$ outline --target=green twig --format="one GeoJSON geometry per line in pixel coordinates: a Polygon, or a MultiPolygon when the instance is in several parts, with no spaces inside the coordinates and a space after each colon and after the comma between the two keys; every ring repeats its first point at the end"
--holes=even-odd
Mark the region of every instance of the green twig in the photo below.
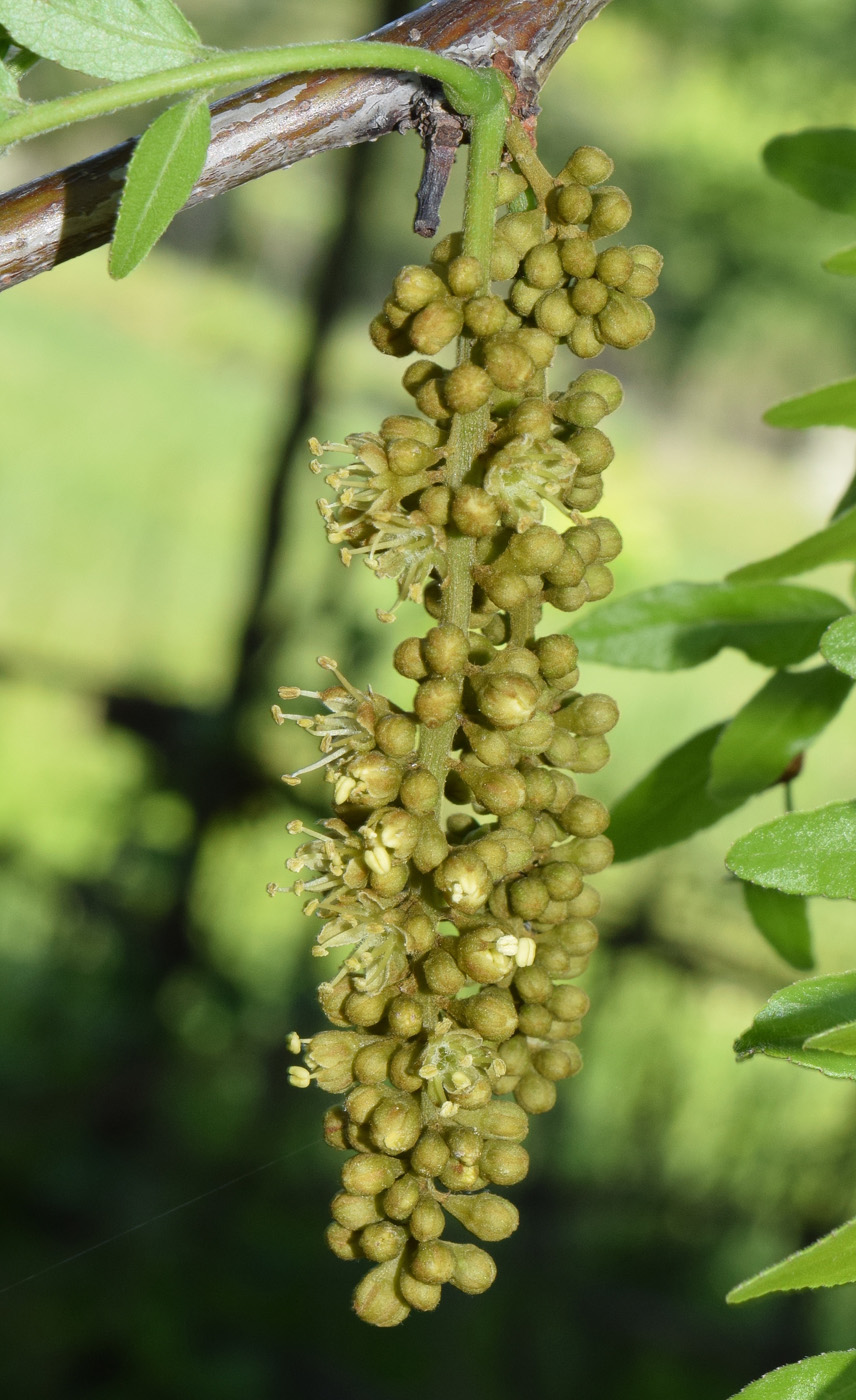
{"type": "Polygon", "coordinates": [[[549,194],[555,187],[555,180],[539,159],[521,121],[516,117],[511,117],[508,123],[506,138],[507,147],[537,198],[540,205],[543,206],[549,194]]]}

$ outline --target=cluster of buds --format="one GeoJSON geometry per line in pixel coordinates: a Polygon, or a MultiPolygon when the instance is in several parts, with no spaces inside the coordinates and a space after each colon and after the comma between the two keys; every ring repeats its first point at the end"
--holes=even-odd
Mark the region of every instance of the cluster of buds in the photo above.
{"type": "Polygon", "coordinates": [[[548,394],[544,376],[562,339],[583,359],[609,345],[630,347],[650,335],[654,320],[643,298],[655,290],[661,258],[649,247],[594,246],[626,225],[631,206],[622,191],[602,185],[613,169],[604,152],[585,146],[574,153],[540,206],[522,175],[505,168],[498,177],[498,204],[514,206],[497,219],[491,272],[508,290],[485,293],[485,272],[454,235],[435,247],[431,267],[405,267],[370,332],[384,353],[433,355],[459,336],[464,350],[455,369],[419,360],[403,376],[422,416],[387,417],[378,433],[353,436],[341,447],[354,462],[325,472],[337,499],[320,503],[326,527],[347,563],[359,552],[379,575],[399,579],[399,597],[421,601],[436,625],[397,646],[394,668],[417,686],[410,711],[352,685],[323,657],[338,684],[325,691],[282,690],[281,698],[315,697],[325,712],[315,717],[273,713],[279,723],[290,717],[319,739],[336,812],[317,832],[290,825],[308,838],[288,862],[307,913],[322,921],[314,953],[343,952],[336,972],[318,991],[332,1029],[290,1044],[303,1061],[290,1071],[291,1083],[346,1096],[325,1115],[325,1139],[348,1155],[326,1239],[337,1256],[372,1263],[355,1292],[355,1310],[368,1323],[387,1327],[438,1305],[444,1283],[473,1294],[489,1288],[497,1270],[483,1243],[500,1241],[517,1228],[519,1212],[499,1191],[526,1177],[528,1117],[552,1109],[559,1084],[583,1065],[576,1042],[590,1001],[577,983],[596,945],[599,896],[588,880],[612,861],[608,812],[601,802],[578,791],[576,779],[605,765],[618,708],[608,695],[580,692],[576,644],[563,632],[534,636],[544,603],[569,613],[608,594],[622,538],[610,520],[592,516],[613,451],[599,423],[622,402],[620,382],[608,372],[587,368],[562,392],[548,394]],[[450,471],[458,418],[481,414],[481,444],[463,471],[450,471]],[[479,1245],[445,1237],[450,1220],[477,1238],[479,1245]]]}

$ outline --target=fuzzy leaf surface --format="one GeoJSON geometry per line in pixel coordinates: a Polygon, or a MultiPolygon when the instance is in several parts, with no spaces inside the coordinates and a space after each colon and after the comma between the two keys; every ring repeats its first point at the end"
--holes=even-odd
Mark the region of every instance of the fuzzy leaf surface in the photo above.
{"type": "Polygon", "coordinates": [[[147,254],[164,232],[174,216],[185,204],[203,168],[211,136],[211,121],[207,98],[197,95],[166,110],[150,125],[137,144],[129,166],[109,258],[109,272],[116,280],[127,276],[147,254]]]}
{"type": "Polygon", "coordinates": [[[856,971],[802,980],[775,993],[757,1014],[751,1027],[735,1042],[734,1049],[739,1060],[760,1053],[772,1058],[784,1059],[798,1066],[817,1070],[831,1077],[856,1079],[856,971]]]}
{"type": "Polygon", "coordinates": [[[814,810],[790,812],[753,830],[737,840],[727,854],[726,863],[731,871],[744,879],[791,894],[856,899],[856,800],[832,803],[814,810]]]}
{"type": "Polygon", "coordinates": [[[849,677],[856,678],[856,615],[852,615],[835,622],[821,637],[821,653],[828,662],[849,677]]]}
{"type": "Polygon", "coordinates": [[[780,1368],[762,1377],[740,1391],[730,1400],[856,1400],[856,1351],[850,1350],[823,1354],[780,1368]]]}
{"type": "Polygon", "coordinates": [[[711,755],[726,725],[718,724],[694,736],[662,759],[638,784],[622,796],[613,808],[609,831],[615,847],[615,862],[628,861],[684,840],[698,831],[711,826],[742,803],[742,798],[732,802],[716,800],[708,791],[711,755]]]}
{"type": "Polygon", "coordinates": [[[800,429],[817,426],[833,426],[856,427],[856,377],[817,388],[807,393],[785,401],[769,409],[763,416],[764,421],[771,426],[792,429],[800,429]]]}
{"type": "Polygon", "coordinates": [[[822,207],[844,213],[856,214],[856,129],[848,127],[810,128],[796,133],[777,136],[765,146],[763,157],[767,169],[772,176],[822,207]]]}
{"type": "Polygon", "coordinates": [[[783,774],[792,760],[812,743],[835,716],[849,694],[851,681],[832,666],[821,666],[805,672],[779,671],[747,702],[725,729],[712,755],[709,790],[712,797],[721,800],[742,800],[774,784],[783,774]]]}
{"type": "Polygon", "coordinates": [[[830,594],[793,585],[774,584],[736,584],[729,581],[718,583],[673,583],[646,589],[602,606],[574,624],[573,635],[584,658],[618,666],[654,670],[670,670],[697,666],[728,646],[744,651],[752,660],[777,668],[795,664],[815,652],[824,629],[848,609],[830,594]]]}
{"type": "Polygon", "coordinates": [[[787,549],[758,562],[744,566],[728,575],[730,581],[743,583],[768,581],[795,576],[829,563],[856,560],[856,507],[851,507],[832,521],[828,526],[787,549]]]}
{"type": "Polygon", "coordinates": [[[856,244],[832,255],[823,262],[823,267],[828,271],[837,275],[850,276],[856,276],[856,244]]]}
{"type": "Polygon", "coordinates": [[[171,0],[0,0],[0,20],[19,45],[73,70],[108,79],[121,80],[192,62],[203,51],[197,32],[171,0]]]}
{"type": "Polygon", "coordinates": [[[757,929],[779,955],[798,970],[810,970],[814,965],[811,930],[808,917],[806,900],[800,896],[790,895],[743,881],[743,893],[747,910],[757,929]]]}
{"type": "Polygon", "coordinates": [[[804,1249],[796,1252],[737,1286],[727,1296],[727,1302],[738,1303],[776,1292],[843,1285],[856,1281],[856,1220],[851,1220],[804,1249]]]}

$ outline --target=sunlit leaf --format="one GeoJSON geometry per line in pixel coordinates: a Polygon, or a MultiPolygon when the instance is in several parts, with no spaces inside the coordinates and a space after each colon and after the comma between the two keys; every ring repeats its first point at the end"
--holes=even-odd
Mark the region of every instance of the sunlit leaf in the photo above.
{"type": "Polygon", "coordinates": [[[778,1369],[762,1377],[740,1391],[730,1400],[856,1400],[856,1350],[821,1354],[778,1369]]]}
{"type": "Polygon", "coordinates": [[[791,1255],[734,1288],[727,1296],[727,1302],[737,1303],[760,1297],[770,1293],[841,1285],[856,1282],[856,1220],[851,1220],[820,1239],[810,1246],[791,1255]]]}
{"type": "Polygon", "coordinates": [[[794,967],[803,970],[811,969],[814,965],[811,931],[808,919],[807,906],[804,898],[744,882],[743,891],[747,909],[756,927],[779,955],[794,967]]]}
{"type": "Polygon", "coordinates": [[[838,502],[831,516],[831,520],[835,521],[856,505],[856,473],[855,473],[838,502]]]}
{"type": "Polygon", "coordinates": [[[856,508],[851,508],[840,515],[824,528],[787,549],[760,561],[742,567],[727,575],[730,581],[743,583],[767,581],[795,576],[830,563],[856,560],[856,508]]]}
{"type": "Polygon", "coordinates": [[[768,143],[763,152],[764,162],[771,175],[822,207],[844,213],[856,213],[856,129],[845,127],[831,128],[811,128],[792,134],[780,135],[768,143]]]}
{"type": "Polygon", "coordinates": [[[763,416],[765,422],[774,427],[801,429],[816,426],[833,426],[856,427],[856,377],[825,386],[788,400],[769,409],[763,416]]]}
{"type": "Polygon", "coordinates": [[[733,872],[742,878],[792,894],[856,899],[856,800],[832,803],[814,810],[791,812],[757,828],[737,840],[728,852],[726,863],[733,872]]]}
{"type": "Polygon", "coordinates": [[[738,584],[728,583],[673,583],[641,591],[591,610],[591,615],[574,622],[573,634],[584,658],[637,669],[664,670],[693,667],[713,657],[723,647],[730,646],[744,651],[751,659],[776,668],[793,665],[815,652],[824,629],[848,609],[833,595],[792,585],[772,584],[738,584]]]}
{"type": "Polygon", "coordinates": [[[94,76],[119,80],[189,63],[201,55],[202,49],[197,31],[170,0],[0,0],[0,19],[18,44],[68,68],[94,76]]]}
{"type": "Polygon", "coordinates": [[[783,774],[793,759],[812,743],[839,711],[851,688],[850,680],[830,665],[802,672],[779,671],[747,702],[725,729],[712,755],[709,789],[712,797],[720,800],[743,799],[775,783],[783,774]]]}
{"type": "Polygon", "coordinates": [[[856,1054],[853,1031],[856,1021],[856,971],[800,981],[775,993],[757,1015],[751,1027],[735,1042],[734,1050],[740,1060],[759,1053],[772,1058],[783,1059],[798,1066],[817,1070],[830,1077],[855,1079],[856,1075],[856,1054]]]}
{"type": "Polygon", "coordinates": [[[741,804],[742,799],[734,802],[722,802],[711,797],[708,791],[711,754],[725,727],[721,723],[699,733],[663,758],[637,785],[622,796],[613,808],[609,834],[614,843],[616,862],[630,860],[676,843],[713,824],[741,804]]]}
{"type": "Polygon", "coordinates": [[[824,260],[823,267],[828,271],[835,274],[847,276],[856,276],[856,245],[844,249],[824,260]]]}
{"type": "Polygon", "coordinates": [[[211,134],[210,110],[205,96],[196,96],[165,111],[151,124],[136,146],[128,170],[109,258],[109,273],[117,280],[129,274],[146,255],[165,231],[174,216],[185,204],[203,168],[211,134]]]}
{"type": "Polygon", "coordinates": [[[828,662],[849,677],[856,678],[856,614],[841,619],[828,628],[821,639],[821,653],[828,662]]]}

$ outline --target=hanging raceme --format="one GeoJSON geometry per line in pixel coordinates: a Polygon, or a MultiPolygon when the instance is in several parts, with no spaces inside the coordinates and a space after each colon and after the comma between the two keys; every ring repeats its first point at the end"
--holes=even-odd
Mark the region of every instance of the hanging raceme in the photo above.
{"type": "Polygon", "coordinates": [[[292,719],[318,737],[336,814],[313,831],[292,823],[307,839],[288,862],[307,913],[322,920],[314,954],[350,949],[318,996],[332,1028],[289,1046],[303,1061],[289,1072],[293,1084],[346,1095],[325,1117],[325,1139],[348,1154],[326,1238],[334,1254],[372,1264],[355,1291],[355,1309],[366,1322],[385,1327],[437,1306],[446,1282],[469,1294],[489,1288],[497,1269],[482,1243],[502,1241],[518,1227],[518,1209],[499,1192],[526,1177],[528,1117],[553,1108],[559,1083],[582,1068],[576,1041],[590,1000],[577,983],[597,942],[598,893],[587,880],[610,864],[609,815],[602,803],[577,791],[577,777],[602,768],[618,710],[610,696],[580,692],[576,645],[568,634],[534,635],[544,601],[569,614],[609,594],[621,537],[610,519],[594,515],[614,451],[601,425],[623,398],[613,374],[586,367],[564,391],[548,393],[545,376],[561,341],[585,360],[644,341],[655,324],[645,298],[655,290],[662,259],[650,246],[597,246],[627,225],[631,203],[609,180],[613,162],[597,148],[581,147],[553,181],[530,154],[522,164],[542,171],[537,193],[511,164],[491,173],[498,207],[487,266],[473,255],[467,229],[436,244],[429,267],[404,267],[369,331],[376,348],[393,356],[419,355],[402,377],[419,413],[397,413],[341,444],[313,444],[312,470],[325,476],[329,495],[319,503],[327,534],[348,565],[359,555],[381,577],[398,581],[398,601],[422,601],[435,625],[397,646],[394,667],[417,686],[411,713],[349,683],[327,657],[319,661],[338,683],[317,693],[286,687],[280,697],[314,696],[326,712],[312,719],[273,710],[277,722],[292,719]],[[482,1244],[446,1240],[449,1216],[482,1244]],[[433,357],[457,340],[457,365],[446,370],[433,357]]]}

